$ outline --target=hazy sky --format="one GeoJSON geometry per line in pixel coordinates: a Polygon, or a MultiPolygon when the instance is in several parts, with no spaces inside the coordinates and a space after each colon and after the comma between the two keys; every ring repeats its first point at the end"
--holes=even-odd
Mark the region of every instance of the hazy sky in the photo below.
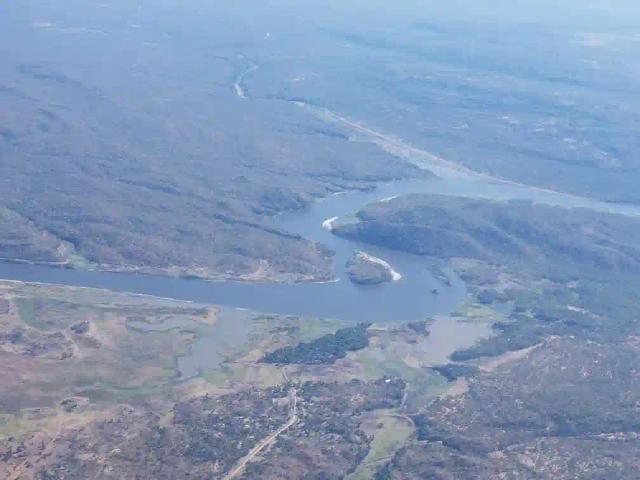
{"type": "MultiPolygon", "coordinates": [[[[392,2],[385,0],[337,0],[323,1],[307,0],[300,3],[293,3],[310,10],[316,10],[319,15],[323,16],[340,13],[351,12],[357,15],[367,15],[361,19],[375,17],[388,18],[412,16],[418,20],[426,18],[448,20],[490,22],[563,24],[594,28],[594,29],[623,27],[640,30],[640,0],[634,0],[444,0],[396,0],[392,2]]],[[[292,6],[291,0],[272,0],[271,5],[292,6]]]]}

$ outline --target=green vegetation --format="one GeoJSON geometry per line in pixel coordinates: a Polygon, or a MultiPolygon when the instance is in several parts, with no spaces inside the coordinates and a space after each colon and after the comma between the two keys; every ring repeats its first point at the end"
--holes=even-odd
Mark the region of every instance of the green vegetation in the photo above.
{"type": "Polygon", "coordinates": [[[16,303],[18,308],[18,312],[22,321],[29,325],[34,325],[36,320],[35,305],[34,306],[35,301],[34,299],[22,298],[17,298],[16,303]]]}
{"type": "Polygon", "coordinates": [[[310,365],[331,364],[345,357],[348,352],[360,350],[368,346],[369,342],[367,331],[370,324],[363,323],[356,326],[339,329],[335,333],[325,335],[309,342],[305,342],[279,349],[265,355],[262,361],[267,363],[282,364],[305,364],[310,365]]]}
{"type": "MultiPolygon", "coordinates": [[[[400,406],[405,385],[400,379],[382,378],[367,382],[356,380],[348,382],[306,382],[301,385],[298,393],[301,408],[300,423],[277,442],[260,462],[253,463],[248,467],[244,478],[254,480],[279,480],[285,478],[344,478],[358,467],[374,447],[375,439],[370,436],[370,421],[380,412],[387,412],[400,406]]],[[[383,446],[380,438],[375,446],[377,454],[383,446]]]]}
{"type": "Polygon", "coordinates": [[[450,259],[458,272],[468,284],[473,296],[482,304],[507,303],[511,310],[506,318],[496,318],[493,328],[495,335],[453,355],[452,360],[460,362],[522,349],[536,344],[552,335],[572,335],[596,341],[609,341],[624,338],[638,329],[637,309],[640,304],[640,290],[636,277],[640,271],[640,219],[632,217],[604,213],[583,209],[569,209],[525,202],[480,200],[432,195],[409,195],[367,206],[359,212],[357,223],[337,226],[333,232],[354,239],[424,255],[450,259]]]}
{"type": "Polygon", "coordinates": [[[529,478],[534,467],[536,478],[568,480],[579,478],[603,478],[630,479],[637,478],[637,467],[640,461],[640,425],[633,402],[640,392],[639,372],[635,366],[640,358],[640,349],[636,339],[610,344],[587,343],[579,339],[557,338],[548,340],[525,356],[513,359],[475,377],[466,392],[436,400],[425,411],[413,417],[417,430],[418,442],[398,452],[392,461],[379,474],[380,479],[437,478],[443,471],[455,479],[529,478]]]}
{"type": "Polygon", "coordinates": [[[370,433],[374,436],[368,454],[353,473],[346,477],[346,480],[369,480],[373,478],[380,467],[392,458],[394,454],[404,446],[414,432],[414,428],[412,422],[405,417],[397,414],[392,411],[381,411],[376,413],[369,421],[373,423],[370,433]]]}
{"type": "MultiPolygon", "coordinates": [[[[128,328],[128,318],[148,318],[148,322],[161,322],[165,319],[181,319],[185,322],[206,323],[211,308],[164,300],[107,293],[96,290],[12,283],[0,284],[0,294],[4,307],[0,313],[0,413],[14,417],[26,428],[35,428],[68,413],[57,411],[64,401],[71,398],[83,398],[73,413],[89,414],[120,402],[141,403],[156,395],[166,401],[166,390],[176,374],[176,358],[185,354],[193,340],[193,335],[187,331],[141,332],[128,328]],[[31,409],[42,412],[37,419],[28,420],[31,409]]],[[[0,437],[8,433],[0,428],[0,437]]]]}
{"type": "Polygon", "coordinates": [[[393,281],[393,276],[389,267],[373,259],[363,252],[354,252],[353,257],[346,262],[346,270],[350,280],[354,283],[362,285],[375,285],[393,281]]]}
{"type": "Polygon", "coordinates": [[[437,372],[444,377],[449,381],[454,381],[461,377],[467,377],[472,376],[478,373],[478,369],[472,366],[461,364],[449,363],[449,364],[438,366],[432,367],[433,370],[437,372]]]}
{"type": "Polygon", "coordinates": [[[418,478],[488,479],[501,477],[570,479],[579,478],[636,478],[639,461],[637,452],[640,427],[627,399],[637,397],[638,375],[634,365],[640,352],[635,336],[639,327],[640,219],[579,209],[566,209],[520,202],[501,202],[423,195],[413,195],[368,206],[358,213],[359,222],[337,227],[335,231],[347,237],[421,254],[448,258],[467,284],[478,315],[492,318],[494,335],[451,355],[452,363],[430,367],[444,380],[456,383],[413,415],[418,441],[407,443],[375,476],[379,479],[400,480],[418,478]]]}
{"type": "Polygon", "coordinates": [[[439,258],[471,258],[490,263],[506,264],[560,278],[567,275],[566,265],[596,274],[604,269],[615,272],[640,272],[640,220],[632,217],[602,213],[584,209],[569,209],[519,201],[505,202],[433,195],[415,194],[369,205],[357,212],[358,222],[338,225],[333,231],[339,235],[386,247],[439,258]]]}

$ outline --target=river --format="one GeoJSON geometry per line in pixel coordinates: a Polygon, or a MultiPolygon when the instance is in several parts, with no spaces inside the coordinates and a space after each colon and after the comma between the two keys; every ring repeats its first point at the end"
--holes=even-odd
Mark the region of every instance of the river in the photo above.
{"type": "Polygon", "coordinates": [[[436,178],[431,180],[410,180],[381,183],[373,191],[349,191],[322,199],[303,210],[282,214],[270,220],[274,226],[319,242],[335,251],[336,281],[323,283],[304,283],[286,284],[231,282],[210,282],[202,280],[145,275],[78,270],[39,265],[0,262],[0,278],[16,280],[98,288],[173,298],[201,303],[209,303],[271,313],[342,319],[357,322],[395,323],[418,320],[426,317],[449,312],[460,304],[466,293],[464,283],[452,272],[447,273],[449,283],[435,276],[426,260],[417,256],[362,244],[335,236],[322,225],[325,220],[335,217],[339,218],[351,215],[365,204],[408,193],[431,193],[479,198],[528,200],[567,207],[580,207],[629,215],[640,215],[640,208],[634,205],[612,204],[503,182],[455,178],[447,179],[436,178]],[[363,286],[352,284],[346,277],[344,266],[354,250],[362,250],[390,263],[403,276],[399,281],[375,286],[363,286]],[[435,288],[439,294],[431,293],[435,288]]]}
{"type": "MultiPolygon", "coordinates": [[[[368,203],[410,193],[428,193],[500,200],[516,199],[567,207],[578,207],[627,215],[640,215],[640,208],[634,205],[614,204],[501,181],[465,172],[439,163],[425,167],[437,171],[439,177],[425,180],[406,180],[381,183],[374,190],[342,192],[317,201],[304,210],[284,213],[270,220],[273,226],[321,243],[335,251],[336,281],[324,283],[275,284],[269,283],[213,282],[195,279],[76,270],[29,264],[0,263],[0,278],[6,279],[108,289],[113,291],[137,293],[262,312],[340,319],[351,322],[374,322],[378,324],[389,324],[419,320],[451,312],[465,300],[466,286],[453,271],[446,272],[446,279],[435,275],[424,258],[404,253],[361,244],[335,236],[322,224],[329,218],[349,216],[368,203]],[[351,283],[346,277],[344,265],[355,250],[362,250],[386,261],[403,276],[399,281],[376,286],[362,286],[351,283]]],[[[212,329],[209,339],[200,339],[194,346],[192,356],[183,358],[182,373],[192,375],[221,361],[215,354],[223,338],[229,338],[232,329],[243,330],[232,336],[241,344],[251,324],[245,320],[232,325],[225,321],[212,329]]],[[[440,320],[434,327],[440,334],[434,337],[434,348],[440,359],[488,334],[487,326],[480,327],[449,320],[440,320]]],[[[386,147],[398,154],[399,148],[406,152],[405,144],[388,144],[389,139],[383,136],[386,147]]],[[[413,149],[406,153],[419,158],[421,152],[413,149]]],[[[377,134],[371,141],[379,143],[381,135],[377,134]]]]}

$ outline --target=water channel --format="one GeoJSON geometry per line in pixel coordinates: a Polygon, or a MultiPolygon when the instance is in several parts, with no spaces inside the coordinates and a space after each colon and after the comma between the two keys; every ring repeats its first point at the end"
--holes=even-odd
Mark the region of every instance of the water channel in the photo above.
{"type": "MultiPolygon", "coordinates": [[[[449,313],[464,301],[466,294],[464,282],[451,271],[446,272],[446,278],[435,274],[425,259],[409,254],[361,244],[335,236],[323,224],[327,219],[347,217],[368,203],[410,193],[427,193],[499,200],[517,199],[566,207],[577,207],[627,215],[640,215],[640,207],[632,205],[613,204],[480,177],[470,178],[463,175],[452,175],[447,178],[396,181],[379,184],[374,190],[343,192],[317,201],[304,210],[284,213],[270,220],[273,226],[321,243],[335,251],[336,280],[332,282],[283,284],[230,282],[209,282],[204,280],[77,270],[30,264],[0,263],[0,278],[5,279],[107,289],[115,291],[150,295],[269,313],[340,319],[351,322],[373,322],[379,324],[392,324],[418,320],[449,313]],[[355,250],[362,250],[386,261],[403,276],[399,281],[376,286],[362,286],[351,283],[345,275],[345,263],[355,250]]],[[[242,343],[251,324],[245,320],[234,325],[223,322],[211,329],[210,335],[195,342],[192,355],[182,359],[180,369],[184,375],[192,376],[206,368],[213,368],[221,361],[216,352],[223,338],[242,343]],[[229,334],[234,329],[243,331],[229,334]]],[[[433,326],[433,349],[440,361],[455,350],[471,344],[489,333],[488,327],[462,323],[451,319],[440,319],[433,326]]]]}

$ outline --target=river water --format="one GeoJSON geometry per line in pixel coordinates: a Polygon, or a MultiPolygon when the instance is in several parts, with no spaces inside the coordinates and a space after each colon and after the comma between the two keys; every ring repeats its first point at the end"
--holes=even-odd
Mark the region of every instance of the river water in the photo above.
{"type": "Polygon", "coordinates": [[[243,308],[262,312],[342,319],[357,322],[395,323],[419,320],[436,314],[447,313],[458,306],[465,296],[465,285],[452,271],[447,274],[449,282],[435,276],[424,259],[417,256],[361,244],[335,236],[321,224],[329,218],[350,216],[365,204],[408,193],[431,193],[479,198],[528,200],[567,207],[580,207],[629,215],[640,215],[639,206],[613,204],[502,182],[462,179],[411,180],[382,183],[374,191],[352,191],[334,195],[316,202],[304,210],[286,213],[272,219],[273,226],[324,244],[336,252],[335,261],[337,280],[333,282],[286,284],[230,282],[210,282],[201,280],[145,275],[76,270],[37,265],[0,262],[0,278],[17,280],[99,288],[243,308]],[[403,276],[400,281],[375,286],[362,286],[353,284],[346,278],[344,265],[354,250],[361,250],[387,261],[403,276]],[[435,288],[439,293],[433,294],[435,288]]]}
{"type": "MultiPolygon", "coordinates": [[[[0,263],[0,278],[6,279],[108,289],[116,291],[137,293],[270,313],[341,319],[350,322],[371,322],[389,324],[420,320],[451,312],[464,301],[466,294],[465,284],[452,272],[446,272],[446,278],[435,277],[426,260],[417,256],[361,244],[335,236],[322,225],[326,219],[349,216],[368,203],[410,193],[427,193],[499,200],[517,199],[568,207],[578,207],[619,214],[640,216],[639,206],[613,204],[475,176],[439,171],[441,177],[428,180],[407,180],[382,183],[373,191],[349,191],[317,201],[304,210],[284,213],[270,220],[273,226],[321,243],[335,251],[336,281],[324,283],[277,284],[265,283],[219,282],[145,275],[75,270],[45,266],[13,263],[0,263]],[[351,283],[346,277],[344,265],[355,250],[362,250],[386,261],[403,276],[399,281],[375,286],[362,286],[351,283]]],[[[191,355],[181,359],[182,376],[192,376],[207,368],[213,368],[221,361],[217,352],[221,346],[244,341],[251,324],[246,319],[233,324],[223,322],[195,344],[191,355]]],[[[480,338],[489,334],[489,327],[440,318],[434,326],[433,349],[439,362],[458,348],[469,346],[480,338]]]]}

